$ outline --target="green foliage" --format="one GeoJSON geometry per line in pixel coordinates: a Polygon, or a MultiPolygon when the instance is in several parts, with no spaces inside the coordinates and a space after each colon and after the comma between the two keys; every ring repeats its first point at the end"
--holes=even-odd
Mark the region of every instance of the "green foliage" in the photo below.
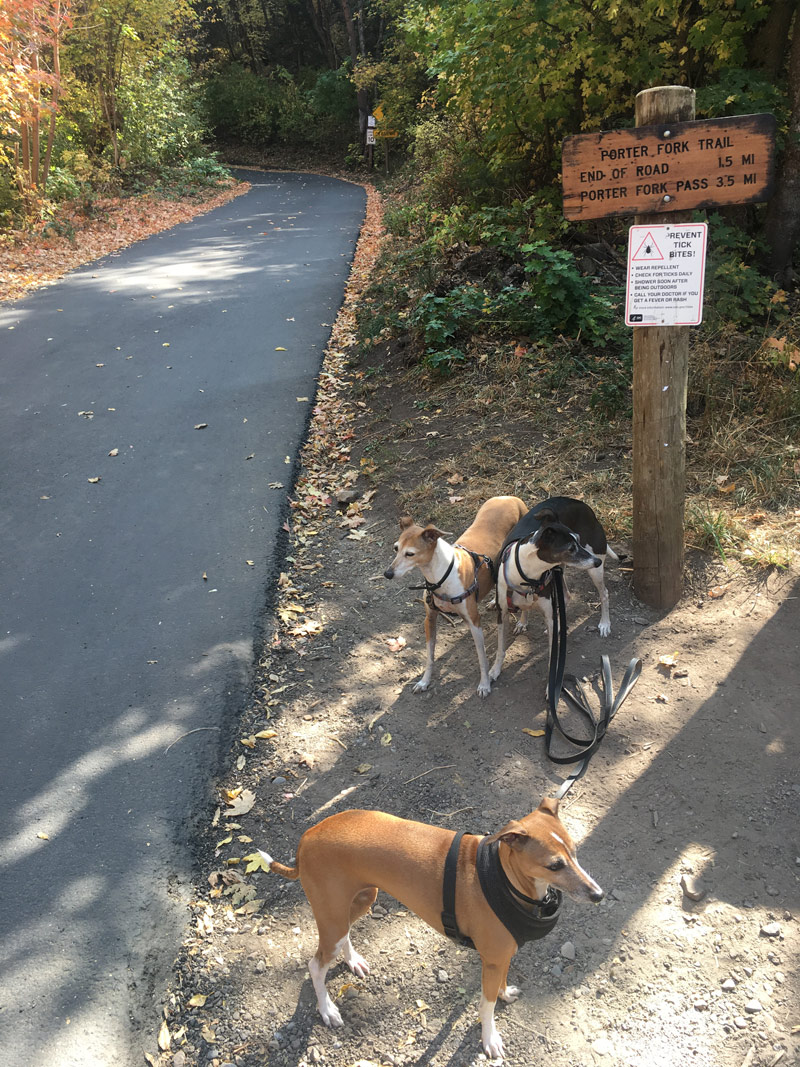
{"type": "Polygon", "coordinates": [[[778,289],[774,282],[758,270],[758,259],[764,248],[740,228],[726,221],[718,212],[709,217],[710,245],[707,266],[705,303],[712,326],[725,322],[746,326],[762,320],[769,314],[779,314],[778,306],[772,301],[778,289]]]}
{"type": "Polygon", "coordinates": [[[238,64],[232,64],[208,81],[206,88],[206,102],[210,124],[222,140],[236,140],[260,146],[297,143],[305,138],[311,122],[311,110],[307,96],[298,87],[291,75],[283,67],[275,67],[268,76],[260,76],[238,64]]]}
{"type": "MultiPolygon", "coordinates": [[[[556,180],[562,139],[570,133],[630,124],[634,94],[643,87],[662,84],[714,85],[729,69],[746,67],[751,37],[769,9],[759,0],[702,0],[665,5],[662,0],[641,0],[636,4],[620,4],[618,0],[601,0],[589,5],[572,0],[557,4],[543,0],[493,0],[488,4],[469,0],[441,0],[436,5],[411,0],[405,24],[411,42],[438,81],[438,103],[458,129],[468,129],[484,166],[497,176],[517,173],[541,188],[556,180]]],[[[731,85],[725,99],[737,94],[731,85]]]]}
{"type": "Polygon", "coordinates": [[[187,61],[169,50],[153,59],[126,71],[118,96],[122,122],[120,135],[121,167],[151,173],[202,153],[205,131],[201,113],[199,97],[192,84],[190,71],[187,61]]]}

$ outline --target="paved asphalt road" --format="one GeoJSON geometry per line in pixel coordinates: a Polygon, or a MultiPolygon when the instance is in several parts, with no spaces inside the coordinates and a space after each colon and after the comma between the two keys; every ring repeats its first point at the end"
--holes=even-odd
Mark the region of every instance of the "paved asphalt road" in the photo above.
{"type": "Polygon", "coordinates": [[[226,726],[243,707],[276,566],[286,492],[268,488],[271,482],[289,483],[311,404],[320,360],[343,293],[365,204],[362,188],[320,176],[246,173],[253,190],[219,209],[88,266],[16,305],[0,305],[0,706],[2,713],[0,768],[0,1061],[4,1067],[47,1067],[139,1064],[158,1024],[156,1005],[182,935],[191,869],[190,839],[195,819],[210,817],[209,791],[226,726]]]}

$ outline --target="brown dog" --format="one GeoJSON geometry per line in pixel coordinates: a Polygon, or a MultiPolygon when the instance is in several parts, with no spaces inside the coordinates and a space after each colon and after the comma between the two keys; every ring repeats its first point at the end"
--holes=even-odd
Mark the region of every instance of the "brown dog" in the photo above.
{"type": "Polygon", "coordinates": [[[394,547],[395,558],[384,574],[387,579],[403,576],[416,566],[422,571],[427,590],[425,624],[427,663],[423,676],[414,686],[415,693],[426,690],[430,684],[433,669],[438,612],[456,613],[465,619],[471,631],[479,660],[481,676],[477,691],[480,697],[489,695],[491,684],[483,634],[477,604],[494,586],[494,562],[508,533],[529,510],[521,499],[511,496],[501,496],[490,499],[481,506],[473,522],[454,545],[448,544],[443,533],[431,524],[422,527],[414,523],[409,515],[400,520],[401,534],[394,547]]]}
{"type": "MultiPolygon", "coordinates": [[[[350,810],[328,817],[305,832],[298,845],[295,866],[289,867],[261,853],[270,869],[289,879],[300,879],[318,926],[320,944],[308,965],[323,1021],[329,1026],[343,1026],[342,1016],[326,991],[326,973],[340,951],[355,976],[369,975],[369,964],[352,948],[349,933],[352,924],[369,911],[381,888],[439,932],[445,932],[443,911],[448,909],[443,883],[446,858],[454,839],[454,831],[398,818],[379,811],[350,810]]],[[[537,810],[488,837],[465,836],[458,854],[453,886],[456,933],[471,940],[482,960],[482,993],[479,1011],[484,1052],[491,1058],[503,1056],[503,1042],[494,1022],[495,1000],[514,1001],[520,991],[507,984],[508,966],[519,944],[542,933],[520,934],[499,917],[493,892],[487,901],[484,862],[491,854],[496,880],[512,884],[508,893],[524,902],[512,901],[512,926],[528,913],[532,922],[546,923],[548,931],[555,921],[552,911],[560,906],[560,895],[547,895],[551,885],[579,901],[600,901],[604,891],[578,864],[574,842],[558,817],[558,800],[545,798],[537,810]]]]}

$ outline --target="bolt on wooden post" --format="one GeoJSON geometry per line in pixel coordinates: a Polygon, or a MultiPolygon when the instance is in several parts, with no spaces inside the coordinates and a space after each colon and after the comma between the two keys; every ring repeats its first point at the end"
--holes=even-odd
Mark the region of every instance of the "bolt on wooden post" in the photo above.
{"type": "MultiPolygon", "coordinates": [[[[689,326],[641,326],[633,331],[633,530],[634,590],[638,599],[651,606],[664,609],[673,608],[683,593],[686,408],[689,346],[689,326]]],[[[638,94],[635,103],[636,126],[687,121],[695,119],[695,90],[680,86],[653,87],[638,94]]],[[[687,213],[637,215],[636,224],[678,223],[691,220],[687,213]]]]}

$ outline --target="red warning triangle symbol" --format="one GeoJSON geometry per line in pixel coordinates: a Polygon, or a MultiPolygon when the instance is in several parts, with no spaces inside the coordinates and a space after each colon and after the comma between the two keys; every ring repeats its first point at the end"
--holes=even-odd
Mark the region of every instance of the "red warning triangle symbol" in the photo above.
{"type": "Polygon", "coordinates": [[[650,231],[648,231],[646,236],[633,256],[631,261],[663,261],[664,257],[661,252],[650,231]]]}

